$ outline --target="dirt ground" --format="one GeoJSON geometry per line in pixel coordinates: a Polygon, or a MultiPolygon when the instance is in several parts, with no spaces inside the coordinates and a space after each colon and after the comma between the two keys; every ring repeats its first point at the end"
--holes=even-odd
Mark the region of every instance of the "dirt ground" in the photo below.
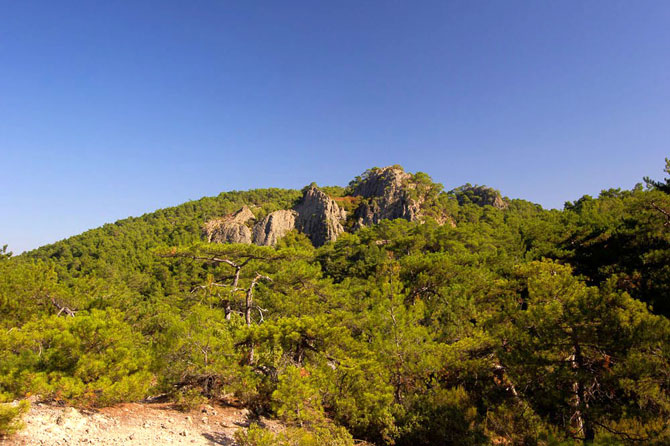
{"type": "MultiPolygon", "coordinates": [[[[222,406],[207,406],[188,412],[177,411],[168,403],[129,403],[93,411],[83,411],[72,408],[47,405],[37,403],[32,405],[30,411],[24,418],[26,428],[9,439],[0,440],[1,446],[31,446],[35,445],[56,446],[64,445],[119,446],[128,444],[153,446],[164,445],[235,445],[234,438],[235,431],[246,428],[249,422],[247,409],[222,406]]],[[[272,422],[265,420],[265,424],[273,430],[272,422]]]]}

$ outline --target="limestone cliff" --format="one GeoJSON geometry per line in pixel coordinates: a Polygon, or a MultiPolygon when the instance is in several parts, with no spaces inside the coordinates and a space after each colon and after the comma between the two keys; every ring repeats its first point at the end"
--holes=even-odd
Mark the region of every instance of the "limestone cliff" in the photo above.
{"type": "Polygon", "coordinates": [[[295,228],[297,212],[293,210],[279,210],[269,214],[255,225],[253,229],[253,242],[258,245],[267,246],[275,245],[279,239],[287,233],[295,228]]]}
{"type": "Polygon", "coordinates": [[[305,192],[301,201],[293,208],[297,213],[296,225],[297,229],[306,234],[315,246],[320,246],[330,241],[334,241],[344,230],[342,223],[346,218],[346,212],[338,206],[336,202],[314,185],[311,185],[305,192]]]}
{"type": "MultiPolygon", "coordinates": [[[[353,230],[365,226],[374,225],[385,219],[404,219],[410,221],[422,221],[426,218],[432,218],[440,224],[455,225],[454,221],[438,203],[438,199],[442,186],[433,182],[427,175],[419,173],[414,175],[408,173],[398,166],[370,169],[351,183],[348,195],[336,197],[350,211],[350,219],[347,221],[347,213],[336,201],[314,184],[305,188],[301,199],[293,208],[275,211],[256,223],[251,231],[249,221],[255,218],[253,213],[245,206],[236,213],[217,219],[211,220],[205,224],[204,231],[206,238],[209,242],[226,243],[253,243],[265,246],[275,245],[280,238],[295,229],[306,235],[316,247],[335,240],[345,229],[344,225],[353,230]]],[[[497,206],[507,205],[501,199],[491,204],[497,206]]]]}
{"type": "Polygon", "coordinates": [[[416,189],[416,185],[412,181],[412,176],[399,167],[391,166],[383,168],[369,170],[353,189],[353,195],[362,197],[365,199],[355,211],[355,216],[358,226],[365,226],[375,224],[384,219],[396,219],[400,218],[410,221],[417,221],[421,215],[421,205],[424,197],[418,196],[412,197],[411,191],[416,189]]]}
{"type": "Polygon", "coordinates": [[[320,246],[330,241],[336,240],[337,236],[344,231],[343,223],[346,217],[346,212],[338,206],[336,202],[314,185],[306,189],[300,202],[291,210],[280,210],[270,213],[263,219],[255,224],[252,232],[246,223],[255,217],[247,206],[234,213],[221,218],[210,220],[205,224],[203,232],[208,242],[223,243],[252,243],[265,246],[275,245],[279,239],[291,230],[296,229],[307,235],[315,246],[320,246]]]}
{"type": "Polygon", "coordinates": [[[254,214],[247,206],[243,206],[241,209],[234,213],[223,217],[210,220],[206,222],[203,228],[203,232],[208,242],[221,243],[243,243],[250,244],[252,240],[251,230],[247,227],[246,223],[250,220],[255,218],[254,214]]]}

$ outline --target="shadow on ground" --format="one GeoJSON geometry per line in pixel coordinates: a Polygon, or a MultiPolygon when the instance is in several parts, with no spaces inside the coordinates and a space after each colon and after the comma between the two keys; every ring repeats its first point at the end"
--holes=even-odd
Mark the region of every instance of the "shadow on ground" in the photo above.
{"type": "Polygon", "coordinates": [[[235,445],[234,440],[222,433],[218,433],[203,433],[202,436],[211,442],[216,445],[230,446],[235,445]]]}

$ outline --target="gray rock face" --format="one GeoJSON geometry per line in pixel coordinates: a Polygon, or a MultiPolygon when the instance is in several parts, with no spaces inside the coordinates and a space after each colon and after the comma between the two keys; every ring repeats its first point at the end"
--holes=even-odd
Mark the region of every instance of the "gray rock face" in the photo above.
{"type": "Polygon", "coordinates": [[[355,214],[359,226],[365,226],[378,223],[384,219],[394,219],[401,218],[411,221],[417,221],[421,215],[421,198],[415,199],[410,196],[410,191],[417,187],[411,181],[412,176],[400,168],[392,166],[369,171],[366,177],[354,188],[353,195],[362,197],[366,200],[356,209],[355,214]]]}
{"type": "Polygon", "coordinates": [[[269,214],[262,220],[255,225],[253,229],[253,242],[258,245],[267,246],[275,245],[279,239],[291,230],[295,229],[297,212],[293,210],[279,210],[269,214]]]}
{"type": "MultiPolygon", "coordinates": [[[[234,214],[208,221],[205,225],[203,231],[208,242],[227,243],[253,243],[264,246],[273,246],[291,230],[296,229],[309,237],[313,244],[317,247],[334,240],[345,230],[343,225],[347,219],[347,212],[314,184],[305,189],[301,201],[290,210],[281,210],[270,213],[262,220],[257,222],[250,231],[249,221],[256,218],[248,207],[244,207],[234,214]]],[[[424,174],[411,175],[398,166],[367,170],[362,179],[358,178],[350,195],[337,199],[342,201],[344,206],[358,206],[352,211],[354,219],[353,229],[375,224],[383,220],[404,219],[410,221],[422,221],[432,217],[439,225],[448,224],[455,227],[455,221],[448,215],[437,214],[439,206],[432,206],[441,187],[424,174]]],[[[507,206],[501,199],[493,205],[507,206]]]]}
{"type": "Polygon", "coordinates": [[[245,205],[239,210],[231,215],[233,221],[237,223],[245,223],[251,219],[255,219],[255,216],[248,206],[245,205]]]}
{"type": "Polygon", "coordinates": [[[496,196],[492,204],[491,205],[496,208],[501,209],[507,209],[509,205],[508,204],[508,203],[504,201],[500,195],[496,196]]]}
{"type": "Polygon", "coordinates": [[[305,193],[300,203],[294,208],[297,213],[296,228],[307,235],[315,246],[320,246],[330,241],[334,241],[344,230],[341,222],[346,219],[346,212],[337,205],[337,203],[316,187],[313,184],[305,193]]]}
{"type": "Polygon", "coordinates": [[[251,230],[246,226],[246,222],[256,217],[247,206],[243,206],[241,209],[234,213],[221,218],[212,219],[205,223],[203,230],[208,242],[221,243],[241,243],[250,244],[252,240],[251,230]]]}
{"type": "Polygon", "coordinates": [[[211,220],[206,223],[203,230],[208,242],[223,243],[253,243],[266,246],[275,245],[280,238],[293,229],[297,229],[308,236],[312,242],[317,247],[334,240],[345,230],[341,223],[346,219],[346,212],[338,206],[336,202],[314,185],[306,190],[300,203],[291,210],[280,210],[271,213],[253,227],[253,233],[245,224],[255,216],[246,206],[235,213],[224,217],[211,220]]]}

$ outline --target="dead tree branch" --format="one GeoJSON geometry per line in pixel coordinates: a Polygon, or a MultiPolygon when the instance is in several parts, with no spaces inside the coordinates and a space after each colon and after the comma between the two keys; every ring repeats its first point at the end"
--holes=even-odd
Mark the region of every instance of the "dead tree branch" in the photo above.
{"type": "Polygon", "coordinates": [[[55,298],[51,297],[51,301],[54,306],[59,310],[57,314],[57,316],[59,316],[63,313],[68,316],[73,317],[75,316],[77,310],[73,310],[68,307],[62,305],[55,300],[55,298]]]}
{"type": "Polygon", "coordinates": [[[651,206],[656,210],[665,216],[666,220],[664,224],[664,226],[669,226],[670,224],[670,211],[668,211],[662,208],[652,201],[651,206]]]}

